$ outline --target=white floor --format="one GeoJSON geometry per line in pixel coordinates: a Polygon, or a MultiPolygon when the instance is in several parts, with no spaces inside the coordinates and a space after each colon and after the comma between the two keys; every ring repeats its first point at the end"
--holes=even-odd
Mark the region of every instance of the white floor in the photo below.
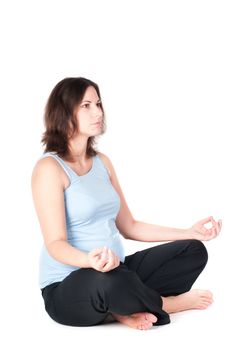
{"type": "Polygon", "coordinates": [[[16,300],[13,293],[8,292],[8,300],[13,300],[11,305],[4,304],[5,312],[4,318],[6,326],[1,339],[6,345],[2,349],[13,349],[17,348],[28,349],[78,349],[82,348],[93,349],[118,349],[124,346],[136,349],[146,349],[151,346],[155,349],[207,349],[219,347],[225,349],[231,349],[230,322],[231,305],[228,305],[228,288],[227,283],[230,277],[227,255],[218,253],[224,243],[219,239],[217,243],[208,243],[208,249],[211,257],[206,268],[195,283],[194,288],[201,288],[213,290],[215,303],[206,310],[193,310],[171,315],[171,324],[163,326],[155,327],[147,331],[142,331],[131,329],[119,323],[114,323],[90,327],[72,327],[60,325],[49,318],[44,309],[43,302],[40,292],[33,284],[28,291],[18,287],[16,300]],[[227,269],[220,270],[223,265],[227,269]]]}
{"type": "Polygon", "coordinates": [[[38,300],[36,318],[32,309],[30,313],[31,319],[26,323],[22,324],[18,323],[16,333],[12,331],[12,336],[11,340],[15,345],[20,344],[26,349],[35,348],[42,349],[46,344],[46,349],[80,349],[80,347],[90,349],[120,349],[123,345],[137,349],[145,349],[151,346],[155,349],[201,349],[222,346],[223,349],[231,349],[231,336],[230,338],[228,319],[225,310],[225,295],[218,291],[215,294],[215,304],[205,311],[193,310],[171,315],[171,324],[164,326],[154,327],[147,331],[142,331],[131,329],[118,323],[114,323],[91,327],[78,328],[60,325],[56,323],[47,316],[38,300]]]}

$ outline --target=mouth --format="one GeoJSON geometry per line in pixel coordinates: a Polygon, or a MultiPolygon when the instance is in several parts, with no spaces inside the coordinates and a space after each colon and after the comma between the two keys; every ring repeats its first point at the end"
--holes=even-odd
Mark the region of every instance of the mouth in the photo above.
{"type": "Polygon", "coordinates": [[[102,122],[98,122],[91,125],[100,126],[102,125],[102,122]]]}

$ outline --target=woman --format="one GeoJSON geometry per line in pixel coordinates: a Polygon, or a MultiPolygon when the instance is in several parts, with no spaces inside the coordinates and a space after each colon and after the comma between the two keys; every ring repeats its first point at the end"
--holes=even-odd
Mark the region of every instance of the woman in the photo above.
{"type": "Polygon", "coordinates": [[[163,325],[170,322],[169,313],[190,309],[206,309],[212,302],[212,292],[205,290],[190,290],[193,284],[207,263],[207,251],[202,242],[216,237],[221,229],[221,219],[217,222],[211,217],[201,220],[188,229],[175,229],[136,221],[129,210],[118,181],[113,165],[108,157],[94,148],[96,137],[105,133],[105,116],[98,85],[91,80],[80,78],[67,78],[59,82],[50,94],[45,111],[45,131],[41,140],[45,147],[44,153],[35,165],[32,174],[32,194],[44,241],[40,259],[40,286],[46,310],[52,319],[62,324],[76,326],[89,326],[103,323],[108,316],[130,327],[143,330],[149,329],[154,325],[163,325]],[[125,256],[120,234],[127,239],[147,242],[172,241],[125,256]],[[212,222],[212,227],[207,229],[204,225],[212,222]]]}

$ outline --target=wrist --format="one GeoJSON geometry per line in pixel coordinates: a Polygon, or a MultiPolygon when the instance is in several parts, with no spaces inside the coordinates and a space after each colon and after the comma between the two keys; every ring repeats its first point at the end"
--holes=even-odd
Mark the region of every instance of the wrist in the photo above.
{"type": "Polygon", "coordinates": [[[187,228],[186,230],[185,228],[185,234],[187,239],[194,239],[194,234],[191,228],[187,228]]]}
{"type": "Polygon", "coordinates": [[[91,268],[92,266],[90,258],[90,254],[88,253],[86,253],[86,266],[87,268],[91,268]]]}
{"type": "Polygon", "coordinates": [[[80,267],[85,268],[90,268],[91,266],[89,257],[89,253],[87,253],[83,252],[82,263],[81,265],[83,265],[80,267]]]}

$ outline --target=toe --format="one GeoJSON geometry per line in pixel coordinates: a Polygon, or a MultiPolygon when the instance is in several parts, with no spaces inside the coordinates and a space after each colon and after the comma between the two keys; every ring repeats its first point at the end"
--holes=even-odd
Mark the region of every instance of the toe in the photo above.
{"type": "Polygon", "coordinates": [[[153,322],[154,324],[157,320],[157,317],[154,315],[149,313],[150,314],[146,314],[145,318],[147,318],[145,319],[152,323],[153,322]]]}

